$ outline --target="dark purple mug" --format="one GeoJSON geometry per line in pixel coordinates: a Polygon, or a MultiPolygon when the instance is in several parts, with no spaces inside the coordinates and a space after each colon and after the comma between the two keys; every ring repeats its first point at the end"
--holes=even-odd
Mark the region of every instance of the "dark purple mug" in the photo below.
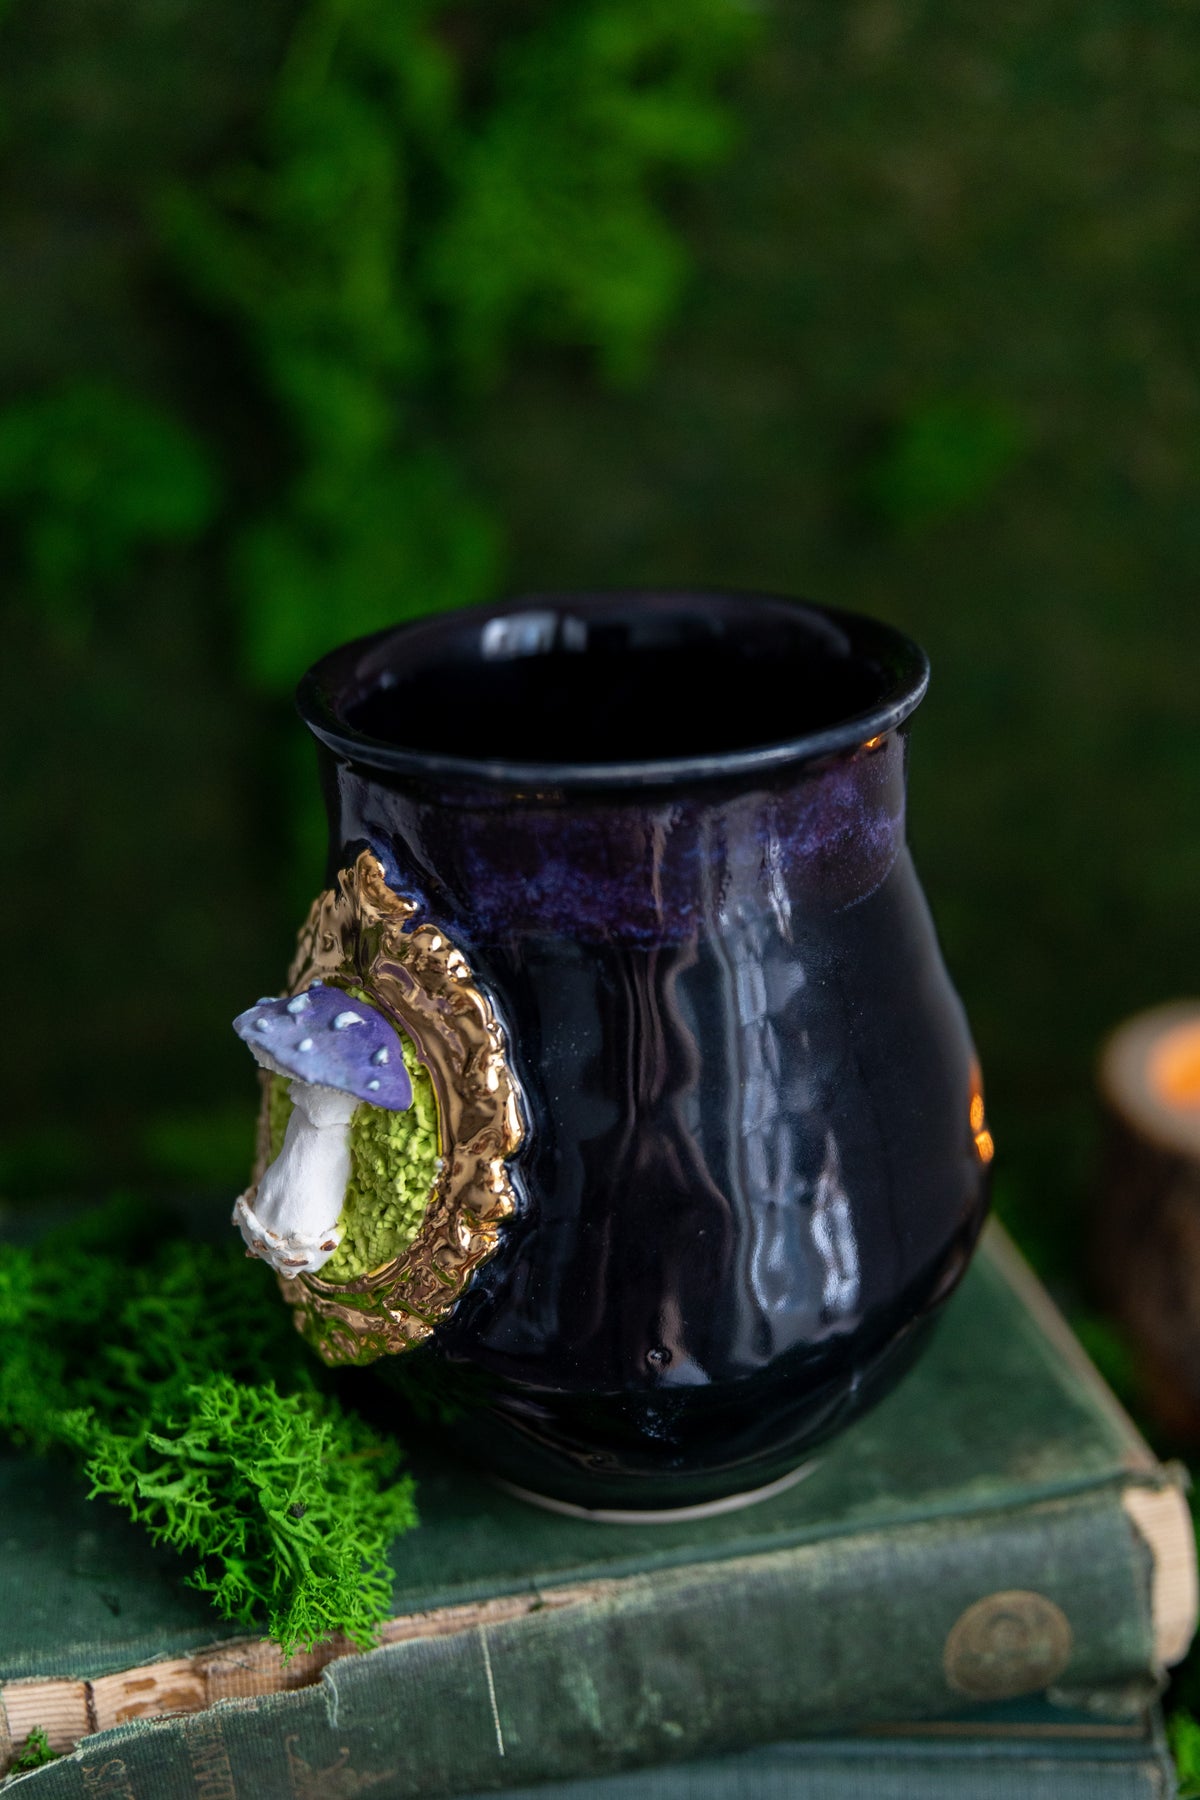
{"type": "Polygon", "coordinates": [[[385,1380],[437,1395],[460,1451],[514,1486],[562,1505],[621,1512],[695,1506],[772,1487],[896,1380],[965,1268],[985,1215],[991,1145],[968,1027],[943,963],[905,840],[907,721],[927,688],[922,650],[885,624],[775,597],[717,591],[547,595],[417,621],[334,650],[302,680],[299,711],[317,739],[331,826],[330,885],[367,851],[393,893],[462,952],[502,1032],[523,1123],[510,1163],[512,1208],[461,1293],[414,1348],[375,1361],[385,1380]]]}

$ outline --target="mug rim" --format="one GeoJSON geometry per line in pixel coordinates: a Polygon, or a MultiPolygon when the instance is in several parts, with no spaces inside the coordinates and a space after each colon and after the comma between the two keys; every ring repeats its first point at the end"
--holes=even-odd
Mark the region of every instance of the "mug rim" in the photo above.
{"type": "MultiPolygon", "coordinates": [[[[769,773],[792,764],[812,762],[858,747],[897,728],[909,718],[927,692],[931,665],[923,648],[896,628],[871,616],[776,593],[716,587],[690,588],[663,587],[538,592],[496,602],[422,615],[342,643],[317,660],[303,675],[294,693],[298,712],[313,736],[343,760],[387,772],[494,787],[549,788],[571,791],[672,785],[769,773]],[[462,756],[407,747],[358,730],[338,711],[364,660],[392,641],[417,635],[450,641],[464,625],[475,626],[527,614],[571,609],[591,620],[630,611],[650,601],[685,615],[689,601],[803,618],[817,637],[841,636],[848,654],[880,659],[892,670],[890,683],[876,704],[816,730],[738,750],[608,762],[540,761],[462,756]]],[[[370,690],[358,680],[359,696],[370,690]]]]}

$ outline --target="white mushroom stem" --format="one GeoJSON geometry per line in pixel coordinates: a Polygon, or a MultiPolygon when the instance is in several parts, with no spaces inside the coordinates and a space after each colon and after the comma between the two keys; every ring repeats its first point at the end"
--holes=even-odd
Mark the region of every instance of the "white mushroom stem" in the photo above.
{"type": "Polygon", "coordinates": [[[293,1105],[280,1152],[264,1173],[251,1207],[245,1195],[236,1202],[233,1218],[252,1254],[262,1258],[283,1275],[318,1271],[335,1251],[342,1235],[337,1225],[350,1172],[349,1125],[359,1102],[353,1095],[294,1079],[287,1088],[293,1105]]]}

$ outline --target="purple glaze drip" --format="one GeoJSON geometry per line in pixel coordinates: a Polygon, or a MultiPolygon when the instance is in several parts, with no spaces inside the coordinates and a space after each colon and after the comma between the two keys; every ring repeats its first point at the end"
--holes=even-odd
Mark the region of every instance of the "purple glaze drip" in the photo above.
{"type": "Polygon", "coordinates": [[[739,791],[715,787],[677,798],[647,794],[559,799],[553,794],[518,797],[474,791],[425,791],[407,782],[387,791],[378,776],[344,763],[336,768],[337,810],[347,843],[368,845],[382,858],[397,889],[420,897],[432,917],[474,943],[534,935],[563,936],[580,943],[646,945],[686,942],[731,920],[773,915],[786,935],[793,908],[806,915],[859,903],[882,884],[905,846],[905,737],[896,731],[868,749],[830,758],[781,782],[739,791]]]}

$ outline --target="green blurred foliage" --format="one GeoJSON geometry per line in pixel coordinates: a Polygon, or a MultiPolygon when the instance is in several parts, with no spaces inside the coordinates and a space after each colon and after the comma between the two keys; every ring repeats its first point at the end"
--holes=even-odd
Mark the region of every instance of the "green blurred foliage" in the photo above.
{"type": "Polygon", "coordinates": [[[1168,1740],[1176,1763],[1179,1800],[1195,1800],[1200,1793],[1200,1725],[1187,1712],[1177,1711],[1170,1717],[1168,1725],[1168,1740]]]}
{"type": "Polygon", "coordinates": [[[713,99],[715,77],[747,40],[747,15],[728,0],[705,0],[685,17],[672,6],[601,0],[538,9],[520,32],[474,49],[486,91],[473,97],[469,62],[436,32],[454,16],[442,0],[310,0],[291,37],[251,155],[217,170],[204,184],[168,188],[157,210],[164,242],[198,294],[239,325],[292,450],[292,466],[273,507],[241,529],[234,547],[234,574],[251,677],[284,690],[322,647],[406,615],[474,601],[498,579],[501,527],[431,432],[428,402],[500,377],[513,347],[544,339],[589,348],[609,374],[636,370],[677,296],[686,256],[655,203],[651,182],[665,171],[709,161],[725,146],[724,115],[713,99]]]}
{"type": "Polygon", "coordinates": [[[87,590],[95,579],[129,574],[134,554],[145,545],[194,539],[213,518],[218,487],[207,457],[186,429],[153,406],[99,382],[82,382],[0,410],[0,505],[16,523],[29,588],[54,624],[79,633],[86,627],[87,590]]]}
{"type": "Polygon", "coordinates": [[[663,205],[674,183],[726,152],[732,131],[721,83],[758,34],[740,0],[698,0],[684,14],[659,0],[510,0],[466,8],[440,0],[313,0],[268,6],[232,47],[196,6],[39,10],[17,0],[8,17],[0,89],[10,139],[3,210],[15,278],[6,328],[0,323],[0,540],[11,539],[10,667],[46,670],[49,680],[16,680],[8,727],[25,763],[4,828],[34,864],[81,870],[90,924],[86,980],[104,1056],[62,1120],[55,1030],[28,1030],[1,1170],[14,1185],[74,1186],[118,1168],[203,1182],[235,1178],[249,1146],[252,1091],[217,1029],[284,959],[291,926],[319,879],[323,819],[306,748],[284,725],[286,696],[309,661],[335,643],[409,615],[481,599],[500,582],[507,530],[465,442],[481,398],[540,343],[579,355],[600,381],[623,383],[641,370],[681,293],[690,258],[663,205]],[[240,1122],[217,1097],[243,1091],[240,1122]]]}
{"type": "Polygon", "coordinates": [[[676,233],[667,226],[646,182],[649,173],[704,168],[729,148],[729,117],[705,100],[721,73],[747,45],[749,15],[744,7],[706,0],[683,17],[671,0],[645,0],[637,7],[611,0],[588,9],[560,7],[534,42],[498,43],[491,74],[494,101],[480,127],[463,143],[450,171],[453,203],[446,231],[428,243],[423,269],[432,295],[447,312],[453,361],[473,381],[494,381],[503,368],[508,346],[544,339],[594,350],[602,370],[620,382],[645,372],[649,350],[680,297],[689,259],[676,233]]]}
{"type": "Polygon", "coordinates": [[[917,532],[952,520],[957,514],[992,499],[997,484],[1026,448],[1026,434],[1020,418],[1004,405],[960,398],[939,400],[919,406],[901,423],[883,452],[866,469],[866,491],[887,523],[900,532],[917,532]]]}

